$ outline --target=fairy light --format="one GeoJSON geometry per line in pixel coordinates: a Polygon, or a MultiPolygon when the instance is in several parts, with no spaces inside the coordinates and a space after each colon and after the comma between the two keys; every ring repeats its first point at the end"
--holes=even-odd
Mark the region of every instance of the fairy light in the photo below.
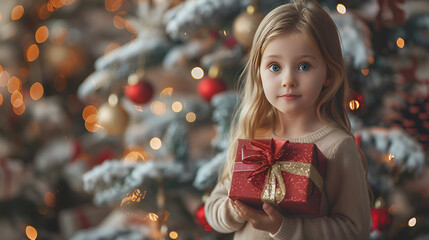
{"type": "Polygon", "coordinates": [[[4,87],[7,86],[8,82],[8,81],[10,78],[10,76],[8,72],[4,70],[4,72],[3,70],[0,74],[0,87],[4,87]]]}
{"type": "Polygon", "coordinates": [[[3,96],[0,92],[0,107],[3,103],[3,96]]]}
{"type": "Polygon", "coordinates": [[[122,0],[105,0],[105,6],[106,10],[110,12],[114,12],[118,11],[121,7],[123,2],[122,0]]]}
{"type": "Polygon", "coordinates": [[[395,158],[394,154],[389,154],[388,156],[388,160],[391,161],[395,158]]]}
{"type": "Polygon", "coordinates": [[[108,103],[112,106],[116,106],[117,105],[119,100],[118,101],[118,96],[115,94],[111,94],[108,99],[108,103]]]}
{"type": "Polygon", "coordinates": [[[183,107],[182,103],[178,102],[180,101],[175,101],[172,105],[172,110],[177,113],[181,111],[182,111],[183,107]]]}
{"type": "Polygon", "coordinates": [[[47,206],[52,208],[55,207],[56,203],[56,197],[53,193],[49,192],[46,192],[44,197],[44,201],[47,206]]]}
{"type": "Polygon", "coordinates": [[[132,203],[139,202],[143,199],[145,198],[146,192],[147,191],[143,191],[143,192],[139,189],[137,189],[132,192],[133,193],[126,195],[128,196],[123,199],[122,200],[120,206],[122,207],[127,204],[132,203]]]}
{"type": "Polygon", "coordinates": [[[160,93],[160,96],[171,96],[173,94],[174,90],[172,87],[166,87],[168,88],[164,88],[160,93]]]}
{"type": "Polygon", "coordinates": [[[22,5],[18,5],[14,7],[11,13],[11,19],[14,20],[18,20],[23,16],[24,12],[24,7],[22,5]]]}
{"type": "Polygon", "coordinates": [[[172,231],[169,233],[169,237],[172,239],[177,239],[179,235],[178,234],[176,231],[172,231]]]}
{"type": "Polygon", "coordinates": [[[155,221],[153,222],[158,221],[159,217],[157,214],[153,213],[149,213],[148,216],[149,220],[153,221],[155,221]]]}
{"type": "Polygon", "coordinates": [[[125,19],[117,14],[116,14],[113,19],[113,22],[114,26],[118,29],[124,29],[126,25],[126,19],[125,19]]]}
{"type": "Polygon", "coordinates": [[[352,111],[359,109],[360,106],[359,101],[355,100],[351,100],[349,103],[349,106],[352,111]]]}
{"type": "Polygon", "coordinates": [[[85,128],[90,132],[95,132],[99,130],[100,129],[100,125],[98,123],[98,115],[96,114],[91,114],[93,115],[89,115],[85,120],[85,128]]]}
{"type": "Polygon", "coordinates": [[[345,6],[346,5],[340,4],[338,4],[336,10],[337,8],[337,10],[339,13],[344,15],[344,13],[345,15],[347,10],[345,6]]]}
{"type": "Polygon", "coordinates": [[[35,39],[37,43],[42,43],[46,41],[49,36],[49,30],[46,26],[42,26],[38,28],[35,34],[35,39]]]}
{"type": "Polygon", "coordinates": [[[39,49],[37,45],[35,44],[33,44],[29,46],[26,51],[26,58],[28,62],[32,62],[36,60],[38,58],[39,54],[39,49]]]}
{"type": "Polygon", "coordinates": [[[166,106],[163,102],[157,101],[153,101],[150,107],[152,113],[156,115],[160,115],[164,114],[166,110],[166,106]]]}
{"type": "Polygon", "coordinates": [[[7,86],[9,93],[13,93],[14,91],[21,90],[22,83],[20,79],[18,77],[14,76],[12,76],[8,81],[7,86]]]}
{"type": "Polygon", "coordinates": [[[20,115],[21,115],[25,112],[26,106],[24,102],[23,104],[19,105],[21,106],[17,108],[13,107],[13,110],[15,114],[19,116],[20,115]]]}
{"type": "Polygon", "coordinates": [[[196,114],[194,112],[190,112],[186,114],[186,120],[189,122],[195,122],[196,118],[196,114]]]}
{"type": "Polygon", "coordinates": [[[369,73],[369,69],[362,69],[361,72],[364,76],[367,76],[369,73]]]}
{"type": "Polygon", "coordinates": [[[20,91],[17,90],[15,91],[11,94],[11,103],[14,108],[18,108],[24,103],[23,98],[23,96],[20,91]]]}
{"type": "Polygon", "coordinates": [[[404,47],[405,43],[404,39],[400,37],[396,40],[396,42],[397,46],[402,49],[404,47]]]}
{"type": "Polygon", "coordinates": [[[155,150],[159,150],[161,148],[162,144],[161,140],[159,138],[155,137],[151,139],[150,142],[150,147],[155,150]]]}
{"type": "Polygon", "coordinates": [[[246,12],[251,15],[254,14],[255,10],[255,7],[253,5],[249,5],[248,7],[247,5],[246,12]]]}
{"type": "Polygon", "coordinates": [[[411,218],[408,222],[408,226],[410,227],[414,227],[416,225],[416,221],[417,222],[415,217],[411,218]]]}
{"type": "Polygon", "coordinates": [[[40,7],[39,12],[39,18],[42,20],[48,19],[51,16],[52,12],[53,11],[49,11],[48,7],[49,6],[47,5],[51,3],[45,3],[47,4],[44,4],[40,7]]]}
{"type": "Polygon", "coordinates": [[[44,89],[41,83],[37,82],[33,84],[30,89],[30,96],[34,101],[38,100],[43,96],[44,90],[44,89]]]}
{"type": "Polygon", "coordinates": [[[27,226],[25,232],[26,232],[26,236],[31,240],[35,240],[36,239],[38,234],[36,229],[32,226],[27,226]]]}
{"type": "Polygon", "coordinates": [[[198,80],[204,77],[204,70],[200,67],[194,67],[191,72],[191,75],[193,78],[198,80]]]}
{"type": "Polygon", "coordinates": [[[92,105],[89,105],[85,107],[82,113],[82,116],[85,121],[86,121],[89,116],[93,115],[97,115],[98,111],[96,107],[92,105]]]}

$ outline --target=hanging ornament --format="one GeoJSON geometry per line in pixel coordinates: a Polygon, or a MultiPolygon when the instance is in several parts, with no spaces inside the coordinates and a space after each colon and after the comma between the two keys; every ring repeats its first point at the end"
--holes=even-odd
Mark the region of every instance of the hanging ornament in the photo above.
{"type": "Polygon", "coordinates": [[[137,73],[133,74],[131,74],[128,79],[128,84],[125,88],[125,93],[126,97],[136,104],[144,104],[150,101],[152,98],[154,94],[154,90],[151,84],[147,81],[142,78],[139,77],[137,73]]]}
{"type": "Polygon", "coordinates": [[[113,94],[109,97],[109,101],[101,106],[98,111],[98,123],[104,130],[108,135],[115,136],[119,135],[123,133],[127,127],[129,119],[128,113],[124,109],[121,105],[118,104],[118,97],[113,94]]]}
{"type": "Polygon", "coordinates": [[[259,25],[263,18],[262,14],[258,13],[253,5],[249,5],[245,13],[240,14],[234,21],[232,29],[233,30],[233,34],[237,41],[242,44],[245,49],[250,49],[252,45],[253,39],[256,31],[259,25]]]}
{"type": "Polygon", "coordinates": [[[212,97],[218,93],[225,91],[227,87],[223,80],[219,77],[220,73],[220,69],[217,65],[213,65],[210,69],[207,77],[201,80],[198,85],[198,92],[202,98],[209,102],[211,101],[212,97]]]}

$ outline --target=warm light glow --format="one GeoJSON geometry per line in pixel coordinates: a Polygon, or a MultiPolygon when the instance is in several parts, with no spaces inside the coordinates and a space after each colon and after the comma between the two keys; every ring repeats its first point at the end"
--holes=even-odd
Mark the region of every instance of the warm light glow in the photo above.
{"type": "Polygon", "coordinates": [[[116,28],[119,29],[124,29],[126,25],[127,20],[124,18],[118,15],[115,15],[113,19],[113,23],[116,28]]]}
{"type": "Polygon", "coordinates": [[[108,103],[112,106],[116,106],[117,105],[119,100],[118,101],[118,96],[115,94],[111,94],[108,99],[108,103]]]}
{"type": "Polygon", "coordinates": [[[2,105],[3,101],[3,96],[0,92],[0,107],[2,105]]]}
{"type": "Polygon", "coordinates": [[[157,101],[153,101],[151,104],[150,108],[152,113],[156,115],[160,115],[164,114],[166,110],[166,106],[163,102],[157,101]]]}
{"type": "Polygon", "coordinates": [[[368,58],[368,62],[371,64],[375,63],[374,62],[374,58],[375,57],[371,56],[368,58]]]}
{"type": "Polygon", "coordinates": [[[369,69],[362,69],[361,71],[363,75],[367,76],[369,73],[369,69]]]}
{"type": "Polygon", "coordinates": [[[24,13],[24,9],[22,5],[18,5],[14,7],[11,13],[11,18],[12,20],[16,20],[20,19],[23,15],[24,13]]]}
{"type": "Polygon", "coordinates": [[[171,96],[173,93],[174,89],[170,87],[166,87],[168,88],[164,88],[160,93],[160,96],[171,96]]]}
{"type": "Polygon", "coordinates": [[[2,73],[3,72],[3,68],[1,64],[0,66],[0,73],[2,73]]]}
{"type": "Polygon", "coordinates": [[[172,231],[169,233],[169,237],[172,239],[177,239],[178,237],[178,233],[174,231],[172,231]]]}
{"type": "Polygon", "coordinates": [[[44,200],[45,204],[49,207],[55,207],[56,203],[56,197],[53,193],[49,192],[46,192],[45,197],[44,195],[44,200]]]}
{"type": "Polygon", "coordinates": [[[246,12],[249,14],[254,14],[255,10],[255,7],[253,5],[249,5],[248,7],[247,5],[246,12]]]}
{"type": "Polygon", "coordinates": [[[195,122],[196,118],[196,114],[192,112],[190,112],[186,114],[186,120],[189,122],[195,122]]]}
{"type": "Polygon", "coordinates": [[[47,4],[43,4],[40,9],[39,12],[39,18],[42,20],[48,19],[51,16],[52,12],[48,10],[48,2],[47,4]]]}
{"type": "Polygon", "coordinates": [[[100,125],[98,123],[98,116],[96,114],[92,114],[87,117],[85,121],[85,128],[90,132],[95,132],[99,130],[100,129],[100,125]]]}
{"type": "Polygon", "coordinates": [[[25,232],[26,230],[26,235],[30,240],[34,240],[36,239],[38,234],[36,230],[33,226],[27,226],[25,232]]]}
{"type": "Polygon", "coordinates": [[[354,111],[355,110],[359,109],[360,105],[358,101],[356,100],[351,100],[349,103],[349,105],[350,109],[354,111]]]}
{"type": "Polygon", "coordinates": [[[412,218],[408,221],[409,228],[410,227],[414,227],[416,224],[416,218],[414,217],[412,218]]]}
{"type": "Polygon", "coordinates": [[[105,55],[114,50],[120,47],[121,45],[117,43],[112,43],[107,46],[106,47],[104,53],[105,55]]]}
{"type": "Polygon", "coordinates": [[[105,7],[107,11],[112,12],[118,11],[121,8],[122,4],[122,0],[105,0],[105,7]]]}
{"type": "Polygon", "coordinates": [[[155,137],[151,139],[150,142],[150,147],[155,150],[157,150],[161,148],[162,144],[161,140],[159,138],[155,137]]]}
{"type": "Polygon", "coordinates": [[[183,108],[182,103],[178,102],[180,101],[175,101],[172,105],[172,110],[177,113],[178,112],[182,111],[183,108]]]}
{"type": "Polygon", "coordinates": [[[64,1],[64,5],[70,5],[74,3],[76,1],[74,0],[62,0],[64,1]]]}
{"type": "Polygon", "coordinates": [[[127,78],[128,85],[134,85],[138,83],[139,81],[139,77],[137,73],[132,73],[134,74],[129,75],[128,80],[127,78]]]}
{"type": "Polygon", "coordinates": [[[49,35],[49,31],[47,27],[46,26],[42,26],[40,27],[39,27],[35,34],[35,39],[37,43],[42,43],[46,41],[49,35]]]}
{"type": "Polygon", "coordinates": [[[20,115],[24,113],[26,108],[25,104],[24,103],[18,108],[13,108],[13,110],[16,115],[20,115]]]}
{"type": "Polygon", "coordinates": [[[85,121],[86,121],[89,116],[93,115],[97,115],[98,111],[96,107],[92,105],[89,105],[85,107],[82,113],[82,116],[85,121]]]}
{"type": "Polygon", "coordinates": [[[23,96],[20,91],[16,90],[18,91],[14,91],[11,96],[11,103],[14,108],[18,108],[24,103],[23,98],[23,96]]]}
{"type": "Polygon", "coordinates": [[[346,14],[346,10],[347,12],[345,5],[341,4],[338,4],[337,7],[337,11],[341,14],[346,14]]]}
{"type": "Polygon", "coordinates": [[[33,84],[30,89],[30,95],[33,100],[37,100],[41,98],[43,96],[44,90],[43,85],[41,83],[37,82],[33,84]]]}
{"type": "Polygon", "coordinates": [[[50,0],[50,1],[53,6],[53,7],[57,8],[61,8],[63,5],[63,4],[62,0],[50,0]]]}
{"type": "Polygon", "coordinates": [[[37,59],[39,55],[39,49],[37,45],[35,44],[33,44],[29,46],[26,51],[26,57],[27,61],[31,62],[37,59]]]}
{"type": "Polygon", "coordinates": [[[59,92],[61,92],[65,90],[67,85],[67,81],[64,75],[62,74],[60,74],[56,76],[54,80],[54,85],[55,89],[59,92]]]}
{"type": "Polygon", "coordinates": [[[158,221],[159,217],[157,214],[153,213],[149,213],[148,216],[148,218],[152,221],[158,221]]]}
{"type": "Polygon", "coordinates": [[[388,156],[388,160],[391,161],[393,160],[395,156],[393,155],[395,154],[389,154],[388,156]]]}
{"type": "Polygon", "coordinates": [[[22,84],[20,79],[15,76],[12,76],[9,80],[7,84],[8,89],[9,93],[13,93],[14,91],[21,90],[21,88],[22,84]]]}
{"type": "Polygon", "coordinates": [[[50,12],[54,12],[55,10],[53,4],[50,2],[48,2],[46,6],[48,11],[50,12]]]}
{"type": "Polygon", "coordinates": [[[6,71],[2,71],[0,74],[0,87],[4,87],[7,86],[10,76],[8,72],[6,71]]]}
{"type": "Polygon", "coordinates": [[[127,147],[124,159],[124,164],[128,163],[145,162],[148,158],[148,154],[145,150],[145,149],[139,146],[130,146],[128,147],[127,147]]]}
{"type": "Polygon", "coordinates": [[[404,39],[399,37],[396,42],[396,43],[399,48],[403,48],[405,44],[405,43],[404,39]]]}
{"type": "Polygon", "coordinates": [[[145,198],[146,192],[146,191],[141,192],[140,189],[136,189],[135,191],[130,194],[127,194],[127,197],[123,198],[120,205],[121,207],[127,204],[129,204],[135,202],[139,202],[143,199],[145,198]]]}
{"type": "Polygon", "coordinates": [[[192,69],[191,74],[193,78],[198,80],[199,79],[203,78],[204,77],[204,73],[203,69],[199,67],[196,67],[192,69]]]}

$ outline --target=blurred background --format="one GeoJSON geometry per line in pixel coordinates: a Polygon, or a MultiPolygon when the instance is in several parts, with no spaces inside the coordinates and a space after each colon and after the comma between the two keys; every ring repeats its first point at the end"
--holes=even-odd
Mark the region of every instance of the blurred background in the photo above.
{"type": "MultiPolygon", "coordinates": [[[[229,125],[237,102],[236,81],[246,61],[254,32],[263,16],[272,9],[288,1],[269,0],[37,0],[0,0],[0,240],[29,239],[137,239],[231,239],[231,235],[218,234],[207,224],[204,214],[204,200],[216,183],[218,174],[222,170],[228,144],[229,125]]],[[[375,195],[375,206],[371,209],[372,217],[371,239],[429,239],[429,54],[429,0],[320,0],[338,26],[352,90],[349,101],[349,113],[356,138],[369,162],[369,181],[375,195]]]]}

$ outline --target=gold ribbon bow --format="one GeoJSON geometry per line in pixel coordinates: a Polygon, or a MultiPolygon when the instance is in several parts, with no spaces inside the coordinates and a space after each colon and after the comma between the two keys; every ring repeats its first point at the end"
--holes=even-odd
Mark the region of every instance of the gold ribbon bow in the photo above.
{"type": "Polygon", "coordinates": [[[280,203],[286,195],[286,188],[282,173],[283,171],[289,173],[310,178],[321,191],[323,190],[323,179],[317,170],[312,164],[308,163],[284,161],[285,149],[289,142],[285,140],[275,139],[265,140],[252,140],[250,144],[245,145],[242,149],[242,162],[246,164],[260,164],[257,169],[252,172],[247,179],[255,186],[258,187],[255,176],[261,174],[266,173],[265,182],[261,192],[261,200],[272,203],[280,203]]]}

